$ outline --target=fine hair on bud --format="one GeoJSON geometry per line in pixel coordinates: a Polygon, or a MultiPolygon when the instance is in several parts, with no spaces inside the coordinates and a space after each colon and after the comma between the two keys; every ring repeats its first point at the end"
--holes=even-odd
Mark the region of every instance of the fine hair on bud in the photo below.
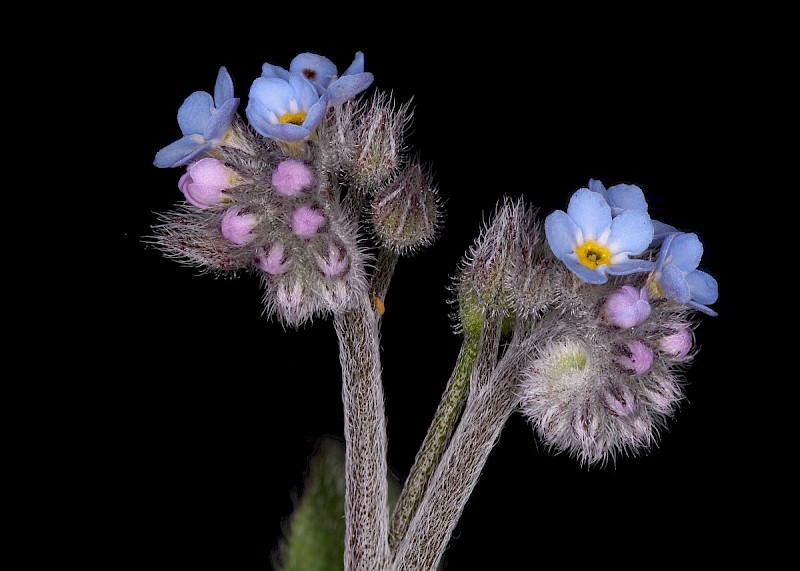
{"type": "MultiPolygon", "coordinates": [[[[459,304],[466,300],[478,306],[469,308],[469,313],[473,314],[477,308],[498,316],[507,316],[511,313],[507,285],[518,279],[517,272],[518,268],[513,261],[513,256],[521,247],[521,242],[527,239],[528,228],[530,224],[530,214],[523,200],[503,197],[473,243],[463,257],[451,288],[454,294],[454,303],[459,304]]],[[[456,322],[460,322],[463,313],[460,309],[456,322]]]]}
{"type": "Polygon", "coordinates": [[[554,453],[566,453],[587,467],[605,465],[621,456],[634,456],[652,448],[685,397],[686,388],[682,373],[691,360],[691,323],[688,309],[668,300],[653,300],[648,315],[631,327],[622,327],[608,320],[606,315],[608,299],[626,283],[638,290],[644,286],[645,276],[614,277],[606,284],[574,288],[569,296],[561,296],[554,309],[570,316],[564,323],[565,333],[561,339],[543,344],[540,353],[524,370],[520,390],[521,411],[546,447],[554,453]]]}
{"type": "Polygon", "coordinates": [[[432,182],[433,176],[430,170],[425,168],[416,160],[406,165],[391,181],[375,193],[370,202],[369,213],[374,233],[382,245],[401,255],[409,255],[430,244],[437,238],[443,216],[438,191],[432,182]]]}
{"type": "Polygon", "coordinates": [[[351,185],[358,191],[373,192],[394,176],[404,163],[407,148],[405,137],[412,120],[413,113],[409,102],[398,104],[392,94],[382,91],[376,91],[370,99],[358,105],[351,113],[350,123],[352,131],[344,137],[353,142],[348,148],[352,149],[346,168],[351,185]]]}
{"type": "Polygon", "coordinates": [[[323,148],[303,146],[287,155],[283,147],[257,135],[245,124],[237,122],[232,145],[222,145],[213,151],[215,163],[208,162],[203,172],[190,165],[182,180],[186,202],[161,215],[151,240],[165,255],[206,272],[233,276],[238,272],[248,272],[258,277],[263,287],[264,314],[275,317],[285,326],[298,326],[314,318],[347,310],[367,289],[365,248],[358,243],[357,222],[344,214],[330,186],[331,171],[323,148]],[[202,195],[188,184],[203,184],[207,179],[218,186],[202,195]],[[229,173],[232,186],[220,189],[225,173],[229,173]],[[193,202],[189,203],[188,191],[192,192],[193,202]]]}

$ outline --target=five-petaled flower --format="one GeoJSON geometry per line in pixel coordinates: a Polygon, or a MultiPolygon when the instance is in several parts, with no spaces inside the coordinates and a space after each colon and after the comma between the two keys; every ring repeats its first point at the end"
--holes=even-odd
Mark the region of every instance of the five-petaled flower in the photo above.
{"type": "Polygon", "coordinates": [[[652,242],[654,231],[650,217],[646,212],[639,210],[626,210],[612,217],[612,209],[601,194],[583,188],[575,192],[571,198],[566,212],[559,210],[552,212],[545,220],[545,231],[547,240],[554,255],[582,280],[592,284],[606,283],[609,275],[625,275],[653,270],[654,262],[641,259],[630,259],[629,256],[641,254],[652,242]]]}
{"type": "Polygon", "coordinates": [[[249,94],[249,100],[245,112],[251,126],[262,136],[290,143],[299,142],[310,137],[314,132],[322,119],[327,109],[329,96],[325,94],[320,96],[312,83],[300,73],[289,73],[286,79],[275,77],[259,77],[253,82],[249,94]]]}
{"type": "Polygon", "coordinates": [[[312,83],[320,96],[328,94],[328,105],[336,105],[350,99],[368,88],[373,83],[373,74],[364,71],[364,54],[359,50],[350,66],[339,77],[337,67],[331,60],[323,56],[307,52],[297,55],[291,62],[288,70],[268,63],[262,65],[262,77],[272,77],[287,80],[291,73],[300,73],[312,83]]]}
{"type": "MultiPolygon", "coordinates": [[[[602,195],[611,208],[613,218],[627,210],[636,210],[648,213],[648,205],[643,192],[639,186],[628,184],[619,184],[611,186],[607,189],[601,181],[591,178],[588,183],[588,189],[602,195]]],[[[660,243],[667,234],[679,231],[675,227],[656,220],[651,219],[654,229],[653,244],[660,243]]]]}
{"type": "Polygon", "coordinates": [[[703,254],[703,246],[695,233],[672,233],[664,239],[650,282],[651,293],[660,297],[666,297],[711,316],[718,314],[708,306],[718,299],[718,285],[716,279],[704,272],[697,269],[703,254]]]}
{"type": "Polygon", "coordinates": [[[234,97],[233,80],[224,65],[219,70],[214,89],[214,95],[204,91],[196,91],[187,97],[179,109],[177,118],[183,137],[161,149],[155,156],[154,165],[161,168],[171,168],[185,165],[197,158],[201,157],[223,142],[232,122],[240,101],[234,97]]]}

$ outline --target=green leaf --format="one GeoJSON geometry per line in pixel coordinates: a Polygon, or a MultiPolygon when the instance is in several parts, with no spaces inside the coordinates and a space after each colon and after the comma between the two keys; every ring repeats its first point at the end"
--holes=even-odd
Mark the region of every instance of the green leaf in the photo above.
{"type": "MultiPolygon", "coordinates": [[[[310,462],[301,498],[290,520],[288,535],[282,544],[280,556],[282,571],[344,571],[344,548],[345,526],[344,506],[345,492],[345,456],[343,443],[333,438],[322,438],[310,462]]],[[[393,506],[399,494],[399,484],[395,479],[389,478],[389,503],[393,506]]]]}

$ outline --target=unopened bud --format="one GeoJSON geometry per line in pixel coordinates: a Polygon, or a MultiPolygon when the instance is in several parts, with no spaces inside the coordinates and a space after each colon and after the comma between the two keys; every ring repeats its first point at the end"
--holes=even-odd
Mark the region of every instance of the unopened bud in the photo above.
{"type": "Polygon", "coordinates": [[[273,276],[283,275],[288,270],[291,264],[290,260],[286,257],[285,249],[282,243],[278,242],[267,248],[257,248],[255,256],[256,263],[261,270],[273,276]]]}
{"type": "Polygon", "coordinates": [[[179,188],[184,195],[187,201],[197,208],[204,209],[227,201],[224,191],[238,183],[238,177],[232,169],[226,167],[224,163],[214,158],[206,157],[188,166],[187,171],[180,179],[178,184],[179,188]]]}
{"type": "Polygon", "coordinates": [[[628,353],[619,356],[615,359],[623,368],[636,375],[643,375],[649,371],[653,363],[654,355],[652,350],[641,341],[635,340],[630,342],[626,345],[628,353]]]}
{"type": "Polygon", "coordinates": [[[235,244],[240,245],[244,245],[250,243],[256,236],[252,232],[259,223],[259,219],[255,214],[249,213],[243,208],[234,206],[228,209],[223,216],[221,222],[221,230],[224,237],[235,244]]]}
{"type": "Polygon", "coordinates": [[[272,173],[271,181],[273,186],[278,193],[284,196],[295,197],[301,195],[303,191],[310,188],[313,183],[313,172],[309,166],[304,162],[296,159],[289,159],[283,161],[276,166],[272,173]]]}
{"type": "Polygon", "coordinates": [[[602,394],[601,398],[603,405],[608,412],[614,416],[621,417],[628,417],[635,413],[638,407],[638,402],[636,396],[628,387],[615,383],[609,383],[602,394]]]}
{"type": "Polygon", "coordinates": [[[404,135],[412,115],[407,104],[396,107],[392,98],[380,92],[378,92],[361,114],[361,120],[355,138],[351,177],[357,187],[368,191],[379,187],[395,173],[402,163],[404,147],[404,135]]]}
{"type": "Polygon", "coordinates": [[[682,325],[674,328],[672,333],[662,338],[658,342],[658,348],[665,353],[677,359],[684,359],[688,354],[692,347],[693,341],[692,333],[688,327],[682,325]]]}
{"type": "Polygon", "coordinates": [[[292,325],[297,325],[308,319],[311,315],[311,311],[306,302],[307,293],[303,283],[299,279],[282,281],[277,284],[274,301],[278,314],[283,321],[292,325]]]}
{"type": "Polygon", "coordinates": [[[604,316],[611,323],[619,328],[626,329],[642,324],[652,312],[648,299],[647,288],[638,289],[628,284],[608,294],[604,308],[604,316]]]}
{"type": "Polygon", "coordinates": [[[324,214],[315,206],[307,205],[299,206],[292,214],[291,221],[291,228],[294,233],[302,238],[308,239],[313,237],[319,233],[327,221],[324,214]]]}
{"type": "Polygon", "coordinates": [[[394,181],[376,193],[372,205],[372,222],[376,233],[386,246],[399,253],[407,253],[431,243],[435,237],[441,216],[437,192],[430,182],[430,176],[418,163],[412,163],[403,170],[394,181]]]}
{"type": "Polygon", "coordinates": [[[514,255],[519,249],[519,243],[528,227],[528,214],[522,202],[505,199],[498,207],[490,223],[483,231],[464,258],[462,269],[458,277],[458,289],[474,289],[479,303],[484,304],[489,310],[507,314],[509,310],[507,284],[515,281],[509,272],[514,273],[520,268],[514,263],[514,255]]]}
{"type": "Polygon", "coordinates": [[[317,265],[322,273],[329,278],[335,278],[340,277],[348,270],[350,261],[349,257],[343,245],[331,241],[328,246],[328,249],[325,255],[316,255],[316,259],[317,265]]]}

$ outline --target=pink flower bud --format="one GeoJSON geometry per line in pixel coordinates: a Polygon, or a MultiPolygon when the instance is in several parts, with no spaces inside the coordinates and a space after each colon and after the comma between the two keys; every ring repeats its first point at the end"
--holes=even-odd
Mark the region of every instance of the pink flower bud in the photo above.
{"type": "Polygon", "coordinates": [[[266,250],[263,248],[257,248],[255,255],[255,259],[258,267],[268,274],[275,276],[284,274],[289,268],[291,264],[285,253],[285,249],[282,243],[277,242],[266,250]]]}
{"type": "Polygon", "coordinates": [[[331,242],[328,248],[328,252],[326,256],[316,256],[317,264],[320,270],[326,277],[339,277],[346,271],[349,265],[349,257],[343,247],[331,242]]]}
{"type": "Polygon", "coordinates": [[[668,335],[659,340],[658,344],[658,348],[665,353],[675,358],[682,359],[686,357],[692,347],[693,342],[691,330],[684,326],[674,327],[674,333],[668,335]]]}
{"type": "Polygon", "coordinates": [[[304,189],[310,188],[313,182],[313,173],[310,167],[301,161],[293,159],[283,160],[273,171],[271,181],[276,191],[280,194],[286,196],[295,197],[300,195],[304,189]]]}
{"type": "Polygon", "coordinates": [[[256,236],[252,232],[259,222],[258,218],[255,214],[247,213],[240,207],[231,207],[225,213],[221,221],[221,228],[223,236],[235,244],[240,245],[244,245],[252,241],[256,236]]]}
{"type": "Polygon", "coordinates": [[[225,201],[226,197],[223,191],[236,184],[238,178],[236,174],[219,160],[208,157],[200,160],[188,166],[187,171],[180,179],[178,185],[186,200],[197,208],[204,209],[225,201]]]}
{"type": "Polygon", "coordinates": [[[648,292],[646,288],[638,289],[628,284],[608,294],[604,308],[604,315],[609,322],[618,327],[625,329],[639,325],[644,322],[651,313],[651,309],[648,299],[648,292]]]}
{"type": "Polygon", "coordinates": [[[664,378],[656,378],[652,384],[649,384],[643,392],[651,408],[655,411],[661,414],[668,415],[672,414],[677,402],[682,398],[682,392],[679,385],[668,377],[664,378]]]}
{"type": "Polygon", "coordinates": [[[608,412],[614,416],[623,417],[629,417],[637,410],[638,402],[636,395],[626,386],[614,384],[610,384],[606,389],[602,395],[602,402],[608,412]]]}
{"type": "Polygon", "coordinates": [[[641,375],[647,373],[650,369],[652,365],[654,357],[653,351],[641,341],[635,340],[627,343],[628,355],[621,355],[616,358],[617,362],[623,367],[636,375],[641,375]]]}
{"type": "Polygon", "coordinates": [[[313,206],[306,205],[298,207],[293,213],[291,220],[291,229],[297,235],[303,238],[310,238],[316,235],[325,224],[326,219],[323,213],[313,206]]]}

